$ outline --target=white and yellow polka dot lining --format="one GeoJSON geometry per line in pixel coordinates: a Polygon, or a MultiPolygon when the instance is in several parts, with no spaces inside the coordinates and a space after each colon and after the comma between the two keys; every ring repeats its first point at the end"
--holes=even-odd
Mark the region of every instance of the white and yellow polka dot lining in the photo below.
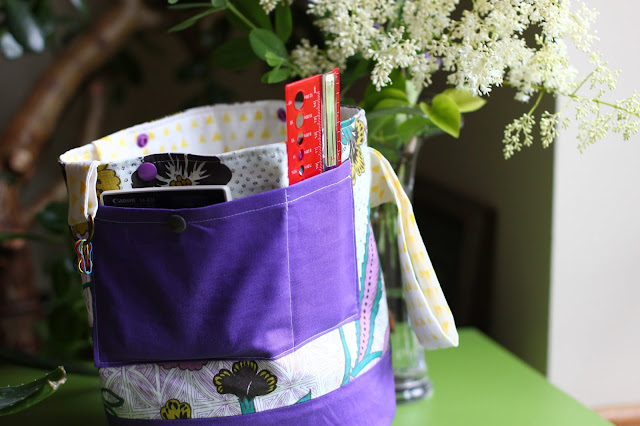
{"type": "Polygon", "coordinates": [[[412,207],[410,202],[389,162],[375,149],[369,148],[372,174],[371,187],[371,208],[386,202],[395,202],[398,208],[398,242],[404,292],[411,325],[421,344],[428,349],[444,348],[458,345],[458,335],[452,314],[442,291],[416,223],[412,207]]]}

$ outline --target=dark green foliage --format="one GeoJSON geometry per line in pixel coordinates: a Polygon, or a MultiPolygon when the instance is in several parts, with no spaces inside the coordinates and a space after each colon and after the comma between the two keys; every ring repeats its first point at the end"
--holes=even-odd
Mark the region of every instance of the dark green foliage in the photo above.
{"type": "Polygon", "coordinates": [[[55,392],[59,386],[65,383],[66,379],[66,373],[63,367],[58,367],[57,369],[34,381],[20,386],[0,387],[0,415],[4,415],[13,414],[28,408],[46,398],[55,392]]]}

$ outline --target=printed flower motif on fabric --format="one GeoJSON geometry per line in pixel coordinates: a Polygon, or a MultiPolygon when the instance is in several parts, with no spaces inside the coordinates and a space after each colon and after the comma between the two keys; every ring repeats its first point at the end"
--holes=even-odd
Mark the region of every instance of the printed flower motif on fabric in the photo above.
{"type": "Polygon", "coordinates": [[[98,166],[97,170],[96,193],[99,200],[102,192],[109,190],[115,190],[120,189],[121,180],[117,175],[115,170],[110,169],[107,164],[98,166]]]}
{"type": "Polygon", "coordinates": [[[81,222],[83,223],[76,224],[71,227],[72,229],[72,233],[80,237],[88,237],[89,223],[90,222],[81,222]]]}
{"type": "Polygon", "coordinates": [[[133,188],[165,186],[210,185],[222,185],[226,184],[231,180],[232,174],[230,169],[221,163],[219,158],[214,156],[203,156],[184,154],[152,154],[144,157],[144,162],[149,162],[154,164],[157,170],[157,174],[155,178],[151,180],[142,180],[136,171],[131,175],[133,188]]]}
{"type": "Polygon", "coordinates": [[[266,395],[274,391],[277,386],[277,377],[266,370],[262,370],[258,371],[258,364],[254,361],[240,361],[234,363],[232,367],[233,372],[226,369],[222,369],[214,376],[213,381],[217,388],[218,393],[223,394],[232,394],[238,397],[242,414],[256,413],[254,399],[259,396],[266,395]]]}
{"type": "Polygon", "coordinates": [[[363,121],[359,119],[357,119],[354,124],[354,135],[352,141],[351,139],[350,148],[351,172],[353,185],[355,185],[357,177],[361,175],[365,172],[365,162],[362,150],[362,146],[364,143],[366,136],[366,127],[363,121]]]}
{"type": "Polygon", "coordinates": [[[92,291],[93,284],[91,280],[91,275],[87,274],[80,274],[82,285],[83,293],[83,297],[85,302],[85,306],[87,311],[88,325],[89,327],[93,327],[93,300],[92,291]]]}
{"type": "Polygon", "coordinates": [[[162,419],[191,419],[191,406],[186,402],[181,402],[176,399],[169,399],[161,409],[160,412],[162,419]]]}
{"type": "Polygon", "coordinates": [[[167,362],[159,363],[157,364],[167,370],[178,367],[181,370],[200,371],[202,368],[208,361],[185,361],[167,362]]]}
{"type": "Polygon", "coordinates": [[[124,405],[125,400],[120,396],[111,390],[107,388],[103,388],[101,389],[104,408],[107,413],[115,417],[118,417],[115,410],[120,407],[124,405]]]}
{"type": "Polygon", "coordinates": [[[382,286],[382,278],[374,236],[370,225],[367,234],[368,243],[366,249],[360,281],[360,318],[356,325],[356,335],[358,339],[358,350],[353,359],[348,347],[343,329],[339,328],[345,353],[345,370],[342,385],[346,384],[353,379],[370,363],[374,360],[381,357],[382,351],[371,351],[375,333],[375,322],[379,309],[383,291],[382,286]]]}

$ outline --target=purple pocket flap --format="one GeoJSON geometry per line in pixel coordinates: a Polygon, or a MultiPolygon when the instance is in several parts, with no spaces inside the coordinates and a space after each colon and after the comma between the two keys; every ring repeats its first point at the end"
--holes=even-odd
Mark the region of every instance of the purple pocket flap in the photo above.
{"type": "Polygon", "coordinates": [[[102,367],[134,362],[189,360],[230,358],[272,359],[287,354],[311,339],[356,318],[359,310],[354,227],[354,214],[350,167],[348,162],[340,167],[291,186],[208,207],[175,210],[123,208],[102,206],[98,209],[94,238],[94,354],[96,366],[102,367]],[[176,219],[187,224],[182,232],[174,232],[176,219]]]}

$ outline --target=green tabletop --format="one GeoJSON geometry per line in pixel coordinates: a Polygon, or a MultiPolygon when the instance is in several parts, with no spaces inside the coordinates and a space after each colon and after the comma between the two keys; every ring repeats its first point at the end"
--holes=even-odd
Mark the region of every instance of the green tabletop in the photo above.
{"type": "MultiPolygon", "coordinates": [[[[466,329],[460,332],[460,348],[435,351],[428,354],[429,373],[435,388],[433,395],[428,399],[398,407],[394,426],[417,425],[471,426],[528,425],[575,425],[586,426],[611,424],[550,384],[544,377],[476,330],[466,329]]],[[[60,424],[101,426],[107,424],[101,401],[97,377],[70,375],[67,383],[55,394],[35,407],[18,414],[0,418],[0,424],[27,426],[47,424],[60,424]]],[[[0,368],[0,386],[11,385],[37,378],[42,372],[37,370],[5,365],[0,368]]]]}
{"type": "Polygon", "coordinates": [[[418,425],[477,426],[522,426],[529,425],[552,426],[556,425],[571,426],[612,425],[610,423],[551,384],[538,372],[475,329],[465,329],[460,331],[460,347],[433,351],[427,353],[429,374],[434,386],[434,394],[425,400],[399,406],[393,426],[418,425]]]}

